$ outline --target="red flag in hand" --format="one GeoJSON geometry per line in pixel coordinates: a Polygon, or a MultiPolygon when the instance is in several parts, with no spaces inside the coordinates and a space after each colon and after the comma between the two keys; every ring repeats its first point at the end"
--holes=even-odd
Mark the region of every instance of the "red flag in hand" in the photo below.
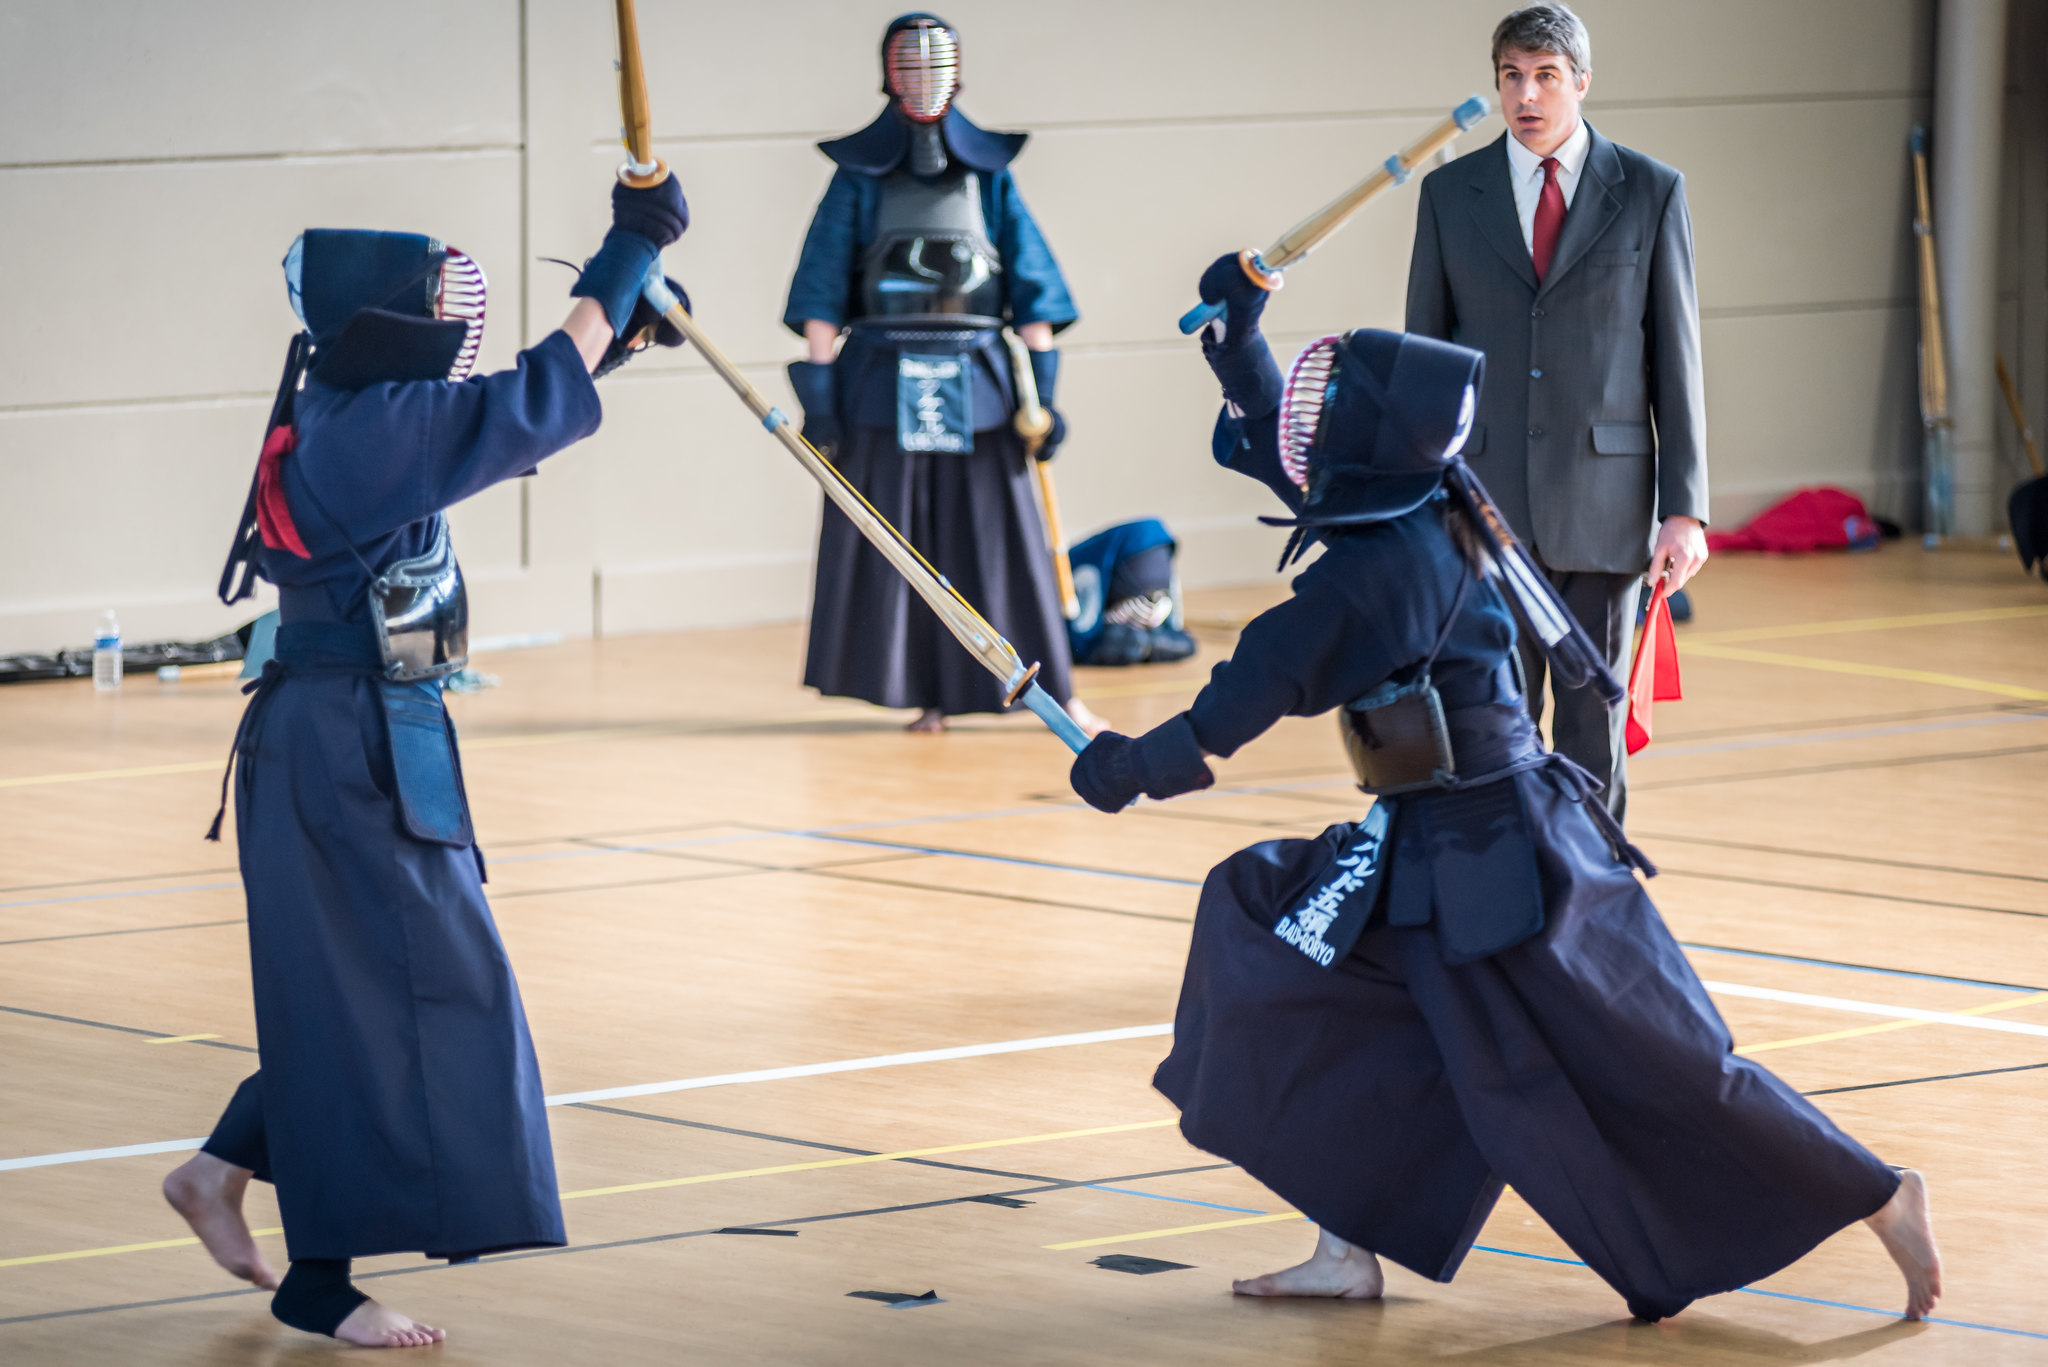
{"type": "Polygon", "coordinates": [[[1628,713],[1626,725],[1626,749],[1631,756],[1646,747],[1651,741],[1653,702],[1682,700],[1682,690],[1674,627],[1668,601],[1670,582],[1666,576],[1659,579],[1638,636],[1628,683],[1628,713]]]}

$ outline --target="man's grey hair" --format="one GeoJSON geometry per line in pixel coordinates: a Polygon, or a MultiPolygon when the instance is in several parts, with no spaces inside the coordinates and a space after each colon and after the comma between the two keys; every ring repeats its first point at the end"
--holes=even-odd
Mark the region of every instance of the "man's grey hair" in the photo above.
{"type": "Polygon", "coordinates": [[[1504,53],[1511,50],[1533,53],[1554,53],[1567,59],[1576,78],[1583,78],[1590,70],[1590,38],[1582,20],[1563,3],[1539,3],[1516,10],[1505,17],[1494,31],[1492,47],[1493,66],[1497,76],[1504,53]]]}

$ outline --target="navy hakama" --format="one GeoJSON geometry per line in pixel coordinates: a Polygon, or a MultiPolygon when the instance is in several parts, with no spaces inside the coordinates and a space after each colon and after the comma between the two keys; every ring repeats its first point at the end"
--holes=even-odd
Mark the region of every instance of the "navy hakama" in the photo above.
{"type": "MultiPolygon", "coordinates": [[[[904,452],[891,428],[855,427],[837,464],[860,491],[995,628],[1005,634],[1025,662],[1042,664],[1036,681],[1062,704],[1072,696],[1071,656],[1045,531],[1033,492],[1034,475],[1020,439],[1007,428],[977,432],[972,453],[904,452]]],[[[889,708],[932,708],[951,715],[1004,711],[1004,685],[956,643],[938,617],[838,509],[829,502],[823,509],[804,684],[830,696],[854,697],[889,708]]]]}
{"type": "Polygon", "coordinates": [[[1337,825],[1316,840],[1269,841],[1236,854],[1213,870],[1203,889],[1171,1053],[1154,1081],[1183,1111],[1182,1130],[1194,1145],[1236,1162],[1320,1226],[1434,1281],[1452,1279],[1506,1182],[1645,1319],[1671,1316],[1691,1300],[1767,1278],[1890,1199],[1899,1177],[1768,1070],[1733,1053],[1725,1025],[1632,872],[1612,860],[1605,837],[1571,797],[1540,777],[1525,785],[1544,836],[1536,843],[1547,921],[1537,936],[1475,963],[1447,964],[1434,926],[1370,925],[1335,971],[1322,970],[1271,933],[1355,828],[1337,825]]]}
{"type": "Polygon", "coordinates": [[[1515,634],[1505,601],[1491,579],[1457,589],[1470,572],[1435,502],[1393,520],[1326,536],[1328,550],[1295,581],[1293,597],[1254,620],[1185,716],[1205,752],[1228,756],[1283,715],[1318,715],[1387,681],[1411,678],[1442,635],[1432,673],[1459,741],[1460,776],[1504,775],[1457,789],[1395,795],[1370,917],[1350,954],[1326,970],[1273,931],[1327,877],[1359,827],[1336,825],[1315,840],[1270,841],[1240,852],[1211,871],[1201,896],[1172,1049],[1155,1082],[1180,1108],[1189,1142],[1237,1163],[1331,1233],[1437,1281],[1452,1277],[1506,1183],[1644,1318],[1671,1316],[1691,1300],[1764,1278],[1889,1201],[1899,1177],[1761,1065],[1733,1055],[1728,1031],[1630,867],[1580,770],[1540,751],[1509,665],[1515,634]]]}

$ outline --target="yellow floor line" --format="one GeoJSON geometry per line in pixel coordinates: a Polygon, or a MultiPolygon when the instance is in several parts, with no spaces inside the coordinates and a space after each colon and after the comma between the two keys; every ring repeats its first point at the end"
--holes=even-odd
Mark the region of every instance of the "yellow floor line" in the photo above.
{"type": "Polygon", "coordinates": [[[0,778],[0,789],[112,779],[190,773],[222,769],[224,756],[216,759],[122,769],[94,770],[63,773],[0,778]]]}
{"type": "Polygon", "coordinates": [[[1681,654],[1773,665],[1826,672],[1920,683],[2032,701],[2048,701],[2048,692],[1990,680],[1883,665],[1779,653],[1690,641],[1681,637],[1681,654]]]}
{"type": "Polygon", "coordinates": [[[1040,1247],[1053,1251],[1063,1251],[1117,1243],[1126,1243],[1226,1228],[1301,1220],[1306,1218],[1298,1212],[1289,1211],[1280,1213],[1095,1238],[1045,1245],[1040,1247]]]}
{"type": "MultiPolygon", "coordinates": [[[[195,1236],[174,1239],[57,1253],[0,1259],[0,1268],[55,1262],[137,1252],[198,1245],[200,1241],[195,1236]]],[[[252,1235],[259,1237],[282,1235],[282,1227],[251,1230],[252,1235]]]]}
{"type": "Polygon", "coordinates": [[[2048,616],[2048,606],[2015,606],[2008,607],[1857,619],[1840,619],[1766,627],[1706,632],[1681,636],[1681,644],[1720,644],[1759,640],[1796,639],[1815,636],[1965,624],[2048,616]]]}
{"type": "Polygon", "coordinates": [[[141,1042],[148,1044],[157,1045],[218,1039],[222,1037],[219,1033],[202,1033],[179,1036],[147,1038],[141,1042]]]}
{"type": "MultiPolygon", "coordinates": [[[[1743,1055],[1904,1029],[1939,1024],[1931,1021],[1903,1020],[1851,1028],[1740,1047],[1733,1052],[1743,1055]]],[[[2048,1001],[2048,992],[2041,992],[1964,1009],[1950,1014],[1975,1016],[1996,1014],[2048,1001]]]]}
{"type": "Polygon", "coordinates": [[[993,1140],[732,1171],[560,1193],[564,1200],[718,1182],[768,1175],[845,1167],[1027,1144],[1159,1128],[1177,1124],[1179,1117],[993,1140]]]}

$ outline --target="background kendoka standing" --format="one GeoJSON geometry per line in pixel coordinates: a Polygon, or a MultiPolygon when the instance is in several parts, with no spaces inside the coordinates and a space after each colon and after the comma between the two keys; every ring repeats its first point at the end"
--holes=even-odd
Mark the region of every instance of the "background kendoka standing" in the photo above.
{"type": "MultiPolygon", "coordinates": [[[[960,84],[958,35],[935,16],[916,12],[891,22],[881,43],[886,109],[858,133],[819,145],[837,167],[805,240],[782,321],[807,339],[809,359],[789,366],[808,441],[830,453],[846,476],[1028,660],[1042,663],[1038,682],[1085,726],[1094,720],[1073,701],[1070,653],[1051,559],[1022,440],[1011,427],[1017,401],[1001,330],[1007,322],[1025,343],[1041,400],[1055,420],[1037,458],[1050,460],[1066,434],[1054,401],[1060,360],[1051,338],[1077,318],[1068,287],[1008,169],[1027,135],[983,131],[953,104],[960,84]]],[[[947,714],[1003,711],[1002,687],[949,641],[939,622],[836,509],[823,510],[804,683],[826,694],[921,711],[911,730],[939,730],[947,714]]]]}
{"type": "Polygon", "coordinates": [[[249,596],[256,575],[278,585],[282,625],[235,740],[234,795],[241,872],[247,898],[261,1070],[242,1084],[202,1152],[165,1179],[164,1192],[223,1267],[276,1293],[271,1311],[290,1326],[374,1347],[420,1346],[444,1335],[364,1297],[350,1282],[350,1259],[405,1251],[453,1261],[565,1241],[540,1077],[515,980],[483,894],[483,872],[439,681],[467,658],[467,603],[444,509],[594,433],[602,413],[592,379],[647,342],[681,343],[640,300],[642,281],[689,219],[674,179],[648,190],[614,187],[614,226],[570,293],[582,297],[560,329],[520,354],[515,369],[468,379],[484,326],[484,273],[463,253],[419,234],[310,230],[285,261],[291,300],[307,329],[293,340],[259,464],[221,583],[224,602],[249,596]],[[291,1266],[280,1286],[251,1238],[239,1208],[251,1176],[276,1183],[291,1266]]]}

